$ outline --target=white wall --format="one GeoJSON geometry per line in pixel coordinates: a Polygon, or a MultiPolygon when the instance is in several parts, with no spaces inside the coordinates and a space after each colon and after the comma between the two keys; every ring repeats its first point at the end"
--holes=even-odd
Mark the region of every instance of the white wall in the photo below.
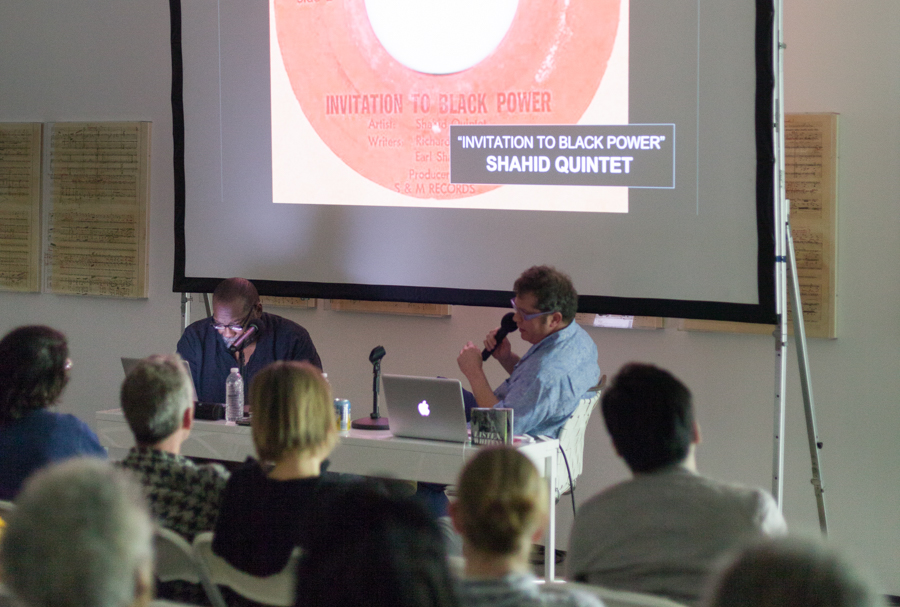
{"type": "MultiPolygon", "coordinates": [[[[900,450],[897,446],[900,384],[900,287],[898,229],[900,222],[900,60],[900,4],[892,0],[868,2],[788,0],[786,10],[786,110],[841,113],[839,216],[839,340],[810,342],[810,360],[818,417],[831,537],[876,573],[889,593],[900,594],[897,566],[900,561],[900,450]]],[[[93,411],[115,406],[121,374],[118,357],[172,351],[180,330],[179,295],[170,292],[173,254],[173,188],[167,3],[161,0],[56,2],[48,0],[8,0],[0,4],[0,121],[152,120],[151,297],[138,301],[0,292],[0,333],[25,323],[46,323],[68,332],[75,368],[61,407],[92,422],[93,411]]],[[[775,345],[770,337],[684,333],[668,327],[661,331],[589,330],[599,346],[601,369],[610,376],[627,360],[647,360],[669,368],[692,388],[704,437],[698,460],[702,471],[722,479],[770,487],[775,345]]],[[[388,352],[383,364],[386,372],[459,376],[454,358],[466,339],[477,340],[500,320],[500,310],[456,307],[448,319],[408,318],[331,312],[325,309],[285,312],[311,330],[337,394],[351,398],[356,415],[370,407],[371,370],[366,357],[373,346],[383,344],[388,352]]],[[[794,531],[815,532],[817,526],[798,377],[793,349],[789,366],[785,514],[794,531]]],[[[585,471],[577,492],[580,501],[627,474],[611,451],[600,419],[595,417],[589,426],[585,471]]],[[[560,548],[566,544],[571,516],[560,503],[560,548]]],[[[494,364],[490,379],[502,379],[494,364]]]]}

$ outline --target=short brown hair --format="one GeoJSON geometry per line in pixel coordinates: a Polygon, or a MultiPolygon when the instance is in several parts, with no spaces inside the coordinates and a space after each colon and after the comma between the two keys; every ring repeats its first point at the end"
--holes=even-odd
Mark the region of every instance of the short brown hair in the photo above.
{"type": "Polygon", "coordinates": [[[324,447],[331,447],[337,439],[334,408],[329,385],[317,368],[306,362],[278,361],[267,366],[255,375],[250,385],[249,400],[252,413],[252,436],[260,461],[277,462],[291,451],[312,452],[324,447]]]}
{"type": "Polygon", "coordinates": [[[532,462],[517,450],[509,447],[484,448],[467,464],[461,473],[457,490],[457,522],[465,539],[477,550],[490,554],[509,555],[517,552],[523,539],[527,541],[543,522],[546,511],[546,484],[532,462]]]}

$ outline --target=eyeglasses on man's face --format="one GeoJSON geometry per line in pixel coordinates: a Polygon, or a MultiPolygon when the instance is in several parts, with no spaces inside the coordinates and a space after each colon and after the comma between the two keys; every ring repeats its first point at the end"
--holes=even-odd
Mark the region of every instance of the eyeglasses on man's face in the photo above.
{"type": "Polygon", "coordinates": [[[238,323],[232,323],[228,324],[220,323],[213,319],[213,328],[220,332],[228,329],[235,333],[239,333],[243,331],[253,312],[252,308],[243,319],[238,323]]]}
{"type": "Polygon", "coordinates": [[[528,321],[545,315],[551,314],[555,312],[554,310],[546,311],[542,312],[528,313],[518,307],[515,301],[515,298],[509,300],[515,312],[519,314],[524,321],[528,321]]]}

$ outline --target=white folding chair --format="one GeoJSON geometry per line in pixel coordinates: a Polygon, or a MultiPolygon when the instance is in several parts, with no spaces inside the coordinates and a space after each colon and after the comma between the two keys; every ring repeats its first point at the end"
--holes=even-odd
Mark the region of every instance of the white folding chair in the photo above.
{"type": "Polygon", "coordinates": [[[0,581],[0,607],[18,607],[19,603],[18,603],[13,595],[5,585],[0,581]]]}
{"type": "Polygon", "coordinates": [[[255,602],[280,607],[289,607],[294,605],[296,589],[296,573],[300,552],[299,548],[295,549],[285,567],[281,572],[265,577],[255,576],[241,571],[233,567],[223,558],[215,554],[212,548],[213,532],[199,533],[194,539],[193,546],[194,553],[203,565],[211,581],[215,584],[227,586],[239,594],[255,602]]]}
{"type": "Polygon", "coordinates": [[[558,501],[562,495],[572,490],[583,469],[583,454],[586,429],[591,415],[600,400],[602,390],[605,386],[607,376],[603,375],[597,385],[589,391],[589,395],[581,399],[574,412],[561,429],[558,438],[562,452],[558,458],[555,493],[555,499],[558,501]],[[568,474],[571,473],[571,483],[568,474]]]}
{"type": "Polygon", "coordinates": [[[155,575],[161,582],[182,581],[201,585],[213,607],[226,607],[226,604],[218,588],[213,584],[201,563],[196,558],[190,543],[176,532],[166,528],[158,527],[154,539],[156,556],[155,575]]]}
{"type": "MultiPolygon", "coordinates": [[[[587,395],[580,400],[575,410],[563,426],[558,436],[559,444],[559,452],[557,460],[556,483],[554,490],[554,499],[558,502],[563,495],[572,491],[583,469],[583,454],[586,429],[592,413],[597,406],[606,383],[606,375],[602,375],[596,386],[589,390],[587,395]]],[[[543,545],[538,544],[533,547],[530,562],[534,565],[543,565],[545,561],[545,549],[543,545]]],[[[561,564],[565,557],[565,552],[561,550],[555,550],[554,555],[557,564],[561,564]]],[[[572,502],[573,512],[575,507],[574,496],[572,502]]]]}
{"type": "Polygon", "coordinates": [[[685,607],[685,605],[657,595],[613,589],[581,583],[563,582],[548,583],[541,586],[541,592],[564,592],[568,590],[579,590],[599,597],[606,607],[685,607]]]}

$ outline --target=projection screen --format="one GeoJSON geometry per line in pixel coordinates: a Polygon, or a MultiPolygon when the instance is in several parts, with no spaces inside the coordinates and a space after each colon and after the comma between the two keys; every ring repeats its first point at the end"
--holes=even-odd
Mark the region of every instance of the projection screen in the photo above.
{"type": "Polygon", "coordinates": [[[222,277],[243,276],[256,282],[261,294],[505,306],[514,280],[529,265],[551,264],[570,274],[580,294],[581,312],[774,322],[774,177],[772,0],[443,0],[170,0],[172,18],[173,112],[176,199],[174,291],[210,292],[222,277]]]}

